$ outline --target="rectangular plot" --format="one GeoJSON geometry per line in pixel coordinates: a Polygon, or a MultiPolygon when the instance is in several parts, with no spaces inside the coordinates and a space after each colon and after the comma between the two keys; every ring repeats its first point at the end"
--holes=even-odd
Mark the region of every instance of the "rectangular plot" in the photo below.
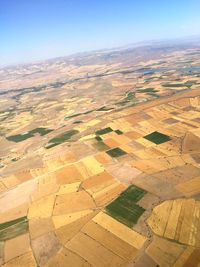
{"type": "Polygon", "coordinates": [[[24,217],[18,218],[14,220],[10,221],[0,224],[0,230],[2,230],[9,227],[22,222],[27,221],[27,217],[25,215],[24,217]]]}
{"type": "Polygon", "coordinates": [[[119,135],[120,135],[124,133],[120,130],[118,129],[114,131],[119,135]]]}
{"type": "Polygon", "coordinates": [[[96,136],[95,139],[98,141],[102,141],[102,138],[100,136],[96,136]]]}
{"type": "Polygon", "coordinates": [[[119,197],[107,206],[106,209],[107,213],[109,214],[117,220],[121,222],[129,227],[131,227],[135,224],[136,224],[141,215],[144,213],[145,209],[136,204],[136,202],[140,200],[144,195],[146,193],[144,190],[134,186],[129,186],[125,191],[121,193],[119,197]]]}
{"type": "Polygon", "coordinates": [[[108,266],[121,266],[124,262],[124,260],[106,248],[90,237],[81,232],[79,232],[76,236],[69,241],[66,245],[67,248],[79,255],[86,260],[92,265],[97,267],[108,266]]]}
{"type": "Polygon", "coordinates": [[[143,137],[146,139],[156,144],[161,144],[163,143],[171,140],[172,139],[168,136],[159,132],[155,131],[156,132],[152,132],[152,133],[145,136],[143,137]]]}
{"type": "Polygon", "coordinates": [[[28,223],[26,215],[25,217],[18,218],[18,219],[7,222],[0,224],[0,241],[2,241],[13,238],[19,235],[26,233],[28,230],[28,223]]]}
{"type": "Polygon", "coordinates": [[[184,216],[181,228],[179,240],[182,243],[186,243],[186,245],[189,241],[190,235],[192,224],[193,215],[195,204],[195,200],[191,199],[187,201],[185,205],[185,209],[184,216]]]}
{"type": "Polygon", "coordinates": [[[120,204],[115,201],[116,202],[112,203],[106,207],[106,210],[111,216],[129,227],[131,227],[135,224],[136,224],[141,215],[143,214],[145,210],[141,207],[136,204],[133,204],[131,208],[130,210],[130,208],[120,204]]]}
{"type": "Polygon", "coordinates": [[[102,212],[101,212],[95,216],[92,220],[100,225],[104,228],[120,238],[132,246],[138,249],[140,249],[143,245],[146,240],[146,237],[138,233],[126,226],[114,219],[110,216],[102,212]]]}
{"type": "Polygon", "coordinates": [[[146,194],[146,191],[136,186],[132,186],[134,185],[130,186],[123,192],[122,192],[121,196],[127,197],[132,200],[132,201],[137,202],[146,194]]]}
{"type": "Polygon", "coordinates": [[[199,247],[200,239],[200,234],[199,236],[200,228],[199,220],[200,214],[200,203],[198,202],[195,203],[195,204],[192,221],[191,229],[189,237],[189,241],[188,244],[191,244],[189,245],[199,247]]]}
{"type": "Polygon", "coordinates": [[[86,224],[81,231],[88,235],[104,246],[106,248],[110,250],[122,258],[126,259],[128,260],[133,259],[137,252],[137,249],[133,247],[129,244],[118,237],[98,224],[91,220],[91,221],[86,224]]]}
{"type": "Polygon", "coordinates": [[[96,133],[96,135],[102,135],[113,131],[112,128],[108,127],[100,130],[98,130],[94,133],[96,133]]]}
{"type": "Polygon", "coordinates": [[[168,238],[174,239],[176,232],[176,230],[180,213],[181,211],[182,204],[182,200],[174,200],[172,205],[172,209],[168,219],[168,222],[165,231],[164,236],[168,238]]]}
{"type": "Polygon", "coordinates": [[[107,151],[105,152],[112,157],[119,157],[124,155],[127,154],[126,152],[119,148],[115,148],[107,151]]]}

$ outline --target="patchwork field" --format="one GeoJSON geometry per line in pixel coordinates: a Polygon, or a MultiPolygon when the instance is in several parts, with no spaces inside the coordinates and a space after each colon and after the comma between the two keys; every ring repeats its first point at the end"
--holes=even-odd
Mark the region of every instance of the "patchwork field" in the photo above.
{"type": "Polygon", "coordinates": [[[64,267],[69,266],[126,267],[199,267],[200,263],[200,107],[200,93],[199,48],[189,47],[185,49],[177,48],[162,48],[158,51],[145,49],[114,54],[108,58],[100,53],[83,57],[66,59],[62,62],[47,62],[36,65],[42,71],[34,76],[35,65],[23,66],[0,71],[0,150],[0,266],[5,267],[64,267]]]}

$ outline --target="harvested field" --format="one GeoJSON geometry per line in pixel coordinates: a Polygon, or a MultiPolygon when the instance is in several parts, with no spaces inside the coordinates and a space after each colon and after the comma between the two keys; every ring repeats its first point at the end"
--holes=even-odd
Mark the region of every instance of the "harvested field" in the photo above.
{"type": "Polygon", "coordinates": [[[32,202],[29,209],[28,216],[29,219],[36,218],[46,218],[51,217],[53,210],[55,199],[55,195],[51,195],[46,197],[45,197],[39,200],[32,202]]]}
{"type": "Polygon", "coordinates": [[[129,244],[124,241],[98,224],[91,220],[91,221],[86,224],[81,231],[97,241],[101,244],[106,248],[113,252],[125,260],[129,260],[136,256],[137,250],[129,244]]]}
{"type": "Polygon", "coordinates": [[[31,250],[30,243],[29,234],[24,234],[22,235],[21,235],[12,239],[7,240],[5,243],[4,248],[4,252],[5,260],[6,262],[17,257],[22,255],[30,251],[31,250]]]}
{"type": "Polygon", "coordinates": [[[55,172],[56,178],[57,183],[61,185],[68,184],[72,183],[79,182],[83,181],[84,179],[80,172],[76,166],[77,165],[70,165],[61,168],[55,172]]]}
{"type": "Polygon", "coordinates": [[[199,201],[195,201],[194,199],[178,199],[174,200],[166,201],[154,208],[152,214],[147,222],[151,228],[157,235],[165,237],[176,241],[180,243],[198,247],[200,247],[199,226],[198,228],[199,222],[200,206],[199,201]]]}
{"type": "Polygon", "coordinates": [[[33,255],[32,252],[28,252],[15,258],[11,260],[7,263],[1,266],[4,267],[37,267],[37,265],[33,255]]]}
{"type": "Polygon", "coordinates": [[[175,264],[178,259],[184,251],[186,247],[182,245],[178,244],[174,242],[171,242],[167,240],[154,236],[152,243],[149,246],[146,250],[147,255],[153,259],[159,266],[163,266],[169,267],[176,266],[175,264]]]}
{"type": "Polygon", "coordinates": [[[137,249],[141,249],[145,242],[147,238],[144,236],[138,233],[126,226],[117,221],[110,216],[102,212],[101,211],[98,215],[93,218],[93,221],[101,226],[113,234],[117,236],[122,240],[126,242],[130,245],[137,249]]]}
{"type": "Polygon", "coordinates": [[[59,267],[66,266],[81,267],[79,266],[87,267],[91,267],[91,265],[85,260],[81,257],[75,253],[72,252],[72,251],[65,248],[64,248],[60,251],[48,261],[48,263],[43,266],[48,267],[53,267],[57,266],[59,267]]]}
{"type": "Polygon", "coordinates": [[[57,196],[56,199],[53,214],[54,216],[57,215],[67,214],[68,213],[80,211],[91,209],[93,209],[96,207],[92,198],[84,191],[79,191],[81,192],[65,194],[57,196]]]}
{"type": "Polygon", "coordinates": [[[66,244],[66,247],[80,256],[89,262],[91,265],[99,267],[106,266],[118,266],[122,265],[123,261],[123,259],[104,247],[96,241],[88,236],[80,232],[66,244]]]}

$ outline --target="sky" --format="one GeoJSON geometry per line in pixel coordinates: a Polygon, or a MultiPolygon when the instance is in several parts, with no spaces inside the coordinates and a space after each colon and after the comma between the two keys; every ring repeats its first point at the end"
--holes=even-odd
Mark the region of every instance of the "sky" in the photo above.
{"type": "Polygon", "coordinates": [[[0,0],[0,65],[6,65],[29,62],[67,55],[74,53],[116,47],[141,41],[165,39],[170,39],[195,35],[200,35],[200,0],[0,0]]]}

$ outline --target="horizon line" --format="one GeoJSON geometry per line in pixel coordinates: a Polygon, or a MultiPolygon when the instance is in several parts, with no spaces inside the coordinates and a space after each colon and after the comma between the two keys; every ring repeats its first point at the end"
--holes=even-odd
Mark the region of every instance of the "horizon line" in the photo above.
{"type": "Polygon", "coordinates": [[[15,67],[37,64],[41,64],[47,61],[56,60],[63,58],[68,58],[80,55],[81,54],[85,54],[105,52],[105,53],[113,50],[128,49],[132,47],[130,46],[138,45],[134,48],[145,46],[152,45],[157,42],[171,42],[176,41],[176,42],[180,41],[184,42],[191,41],[193,41],[189,39],[196,38],[200,38],[200,34],[194,34],[196,35],[192,35],[174,38],[158,39],[152,39],[142,40],[122,45],[123,46],[115,46],[111,48],[106,48],[106,47],[99,49],[92,50],[78,51],[76,52],[58,56],[54,56],[43,59],[34,60],[21,62],[17,63],[3,64],[0,63],[0,69],[10,68],[15,67]]]}

